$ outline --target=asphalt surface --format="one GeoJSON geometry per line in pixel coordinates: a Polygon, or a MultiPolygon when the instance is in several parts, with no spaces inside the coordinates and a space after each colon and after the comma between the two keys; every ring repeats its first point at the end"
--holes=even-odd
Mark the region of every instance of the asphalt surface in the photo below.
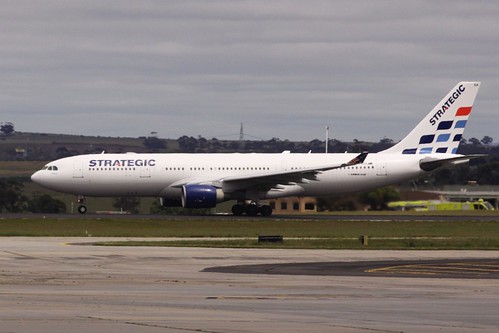
{"type": "Polygon", "coordinates": [[[395,251],[228,249],[132,247],[105,247],[70,245],[118,239],[74,238],[6,237],[0,239],[0,332],[42,333],[47,332],[183,332],[265,332],[496,332],[499,325],[499,286],[496,277],[470,277],[465,273],[449,276],[420,277],[422,271],[439,270],[449,264],[455,265],[448,272],[484,270],[494,275],[499,257],[499,251],[395,251]],[[249,271],[236,274],[227,272],[236,266],[249,271]],[[343,274],[322,274],[333,269],[343,270],[343,274]]]}
{"type": "Polygon", "coordinates": [[[255,274],[288,275],[329,276],[355,276],[400,277],[435,278],[456,279],[499,279],[499,259],[469,259],[457,260],[406,260],[372,261],[334,262],[318,262],[296,263],[249,265],[240,265],[225,267],[213,267],[203,270],[207,272],[229,273],[236,274],[255,274]]]}

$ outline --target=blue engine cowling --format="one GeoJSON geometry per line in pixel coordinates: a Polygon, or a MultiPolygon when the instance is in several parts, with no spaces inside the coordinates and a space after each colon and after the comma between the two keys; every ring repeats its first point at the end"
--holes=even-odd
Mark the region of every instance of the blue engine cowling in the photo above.
{"type": "Polygon", "coordinates": [[[222,190],[210,185],[184,185],[182,191],[182,206],[185,208],[211,208],[215,207],[217,203],[223,201],[224,196],[222,190]]]}

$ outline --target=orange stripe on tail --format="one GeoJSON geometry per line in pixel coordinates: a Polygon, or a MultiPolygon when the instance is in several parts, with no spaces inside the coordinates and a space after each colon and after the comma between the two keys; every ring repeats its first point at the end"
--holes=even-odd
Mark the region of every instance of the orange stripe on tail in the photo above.
{"type": "Polygon", "coordinates": [[[455,116],[467,116],[471,113],[472,107],[462,107],[458,109],[455,116]]]}

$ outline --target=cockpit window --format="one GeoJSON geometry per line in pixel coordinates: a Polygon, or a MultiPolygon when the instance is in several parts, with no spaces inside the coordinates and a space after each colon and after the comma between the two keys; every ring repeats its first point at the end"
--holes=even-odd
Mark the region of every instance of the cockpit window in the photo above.
{"type": "Polygon", "coordinates": [[[42,169],[44,170],[57,171],[58,169],[58,167],[56,166],[46,166],[42,169]]]}

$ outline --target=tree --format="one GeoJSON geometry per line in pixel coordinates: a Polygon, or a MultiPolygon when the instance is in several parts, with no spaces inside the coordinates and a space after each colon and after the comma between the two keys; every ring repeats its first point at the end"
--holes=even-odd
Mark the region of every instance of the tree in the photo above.
{"type": "Polygon", "coordinates": [[[392,139],[384,137],[384,138],[379,141],[378,143],[374,143],[370,148],[369,151],[372,152],[378,152],[389,148],[393,146],[394,145],[394,141],[392,139]]]}
{"type": "Polygon", "coordinates": [[[151,149],[164,149],[166,148],[166,144],[164,140],[162,140],[156,137],[147,137],[143,142],[143,144],[146,148],[151,149]]]}
{"type": "Polygon", "coordinates": [[[66,213],[66,207],[65,203],[60,200],[52,198],[49,194],[35,194],[28,202],[27,210],[33,213],[66,213]]]}
{"type": "Polygon", "coordinates": [[[55,152],[57,160],[58,159],[59,159],[71,156],[74,155],[65,147],[58,147],[55,152]]]}
{"type": "Polygon", "coordinates": [[[473,137],[474,138],[472,138],[467,141],[471,144],[476,146],[481,144],[479,140],[478,139],[473,137]]]}
{"type": "Polygon", "coordinates": [[[357,208],[355,197],[351,196],[342,196],[340,197],[321,197],[317,198],[317,207],[319,211],[355,211],[357,208]]]}
{"type": "Polygon", "coordinates": [[[493,138],[489,136],[484,136],[481,141],[483,143],[481,144],[487,145],[491,144],[493,142],[493,138]]]}
{"type": "Polygon", "coordinates": [[[113,207],[119,210],[130,213],[135,214],[139,213],[139,209],[141,201],[140,198],[136,197],[116,197],[114,200],[113,207]]]}
{"type": "Polygon", "coordinates": [[[397,200],[401,197],[399,193],[394,187],[383,187],[385,188],[380,188],[370,192],[361,193],[359,196],[359,200],[363,203],[369,205],[370,210],[382,210],[387,209],[387,202],[397,200]]]}
{"type": "Polygon", "coordinates": [[[474,169],[472,179],[476,181],[479,185],[495,185],[499,184],[499,162],[493,162],[491,163],[483,164],[474,169]]]}
{"type": "Polygon", "coordinates": [[[198,150],[197,148],[196,152],[205,152],[205,149],[208,148],[208,140],[200,135],[199,134],[197,142],[198,144],[198,150]]]}
{"type": "Polygon", "coordinates": [[[0,212],[21,212],[25,208],[24,206],[27,199],[22,193],[23,185],[19,182],[15,180],[0,180],[0,212]]]}
{"type": "Polygon", "coordinates": [[[0,131],[2,134],[7,136],[13,134],[14,132],[14,124],[10,122],[7,122],[0,125],[0,131]]]}
{"type": "Polygon", "coordinates": [[[177,140],[179,147],[182,152],[194,152],[198,145],[198,140],[192,136],[190,137],[184,135],[178,139],[177,140]]]}

